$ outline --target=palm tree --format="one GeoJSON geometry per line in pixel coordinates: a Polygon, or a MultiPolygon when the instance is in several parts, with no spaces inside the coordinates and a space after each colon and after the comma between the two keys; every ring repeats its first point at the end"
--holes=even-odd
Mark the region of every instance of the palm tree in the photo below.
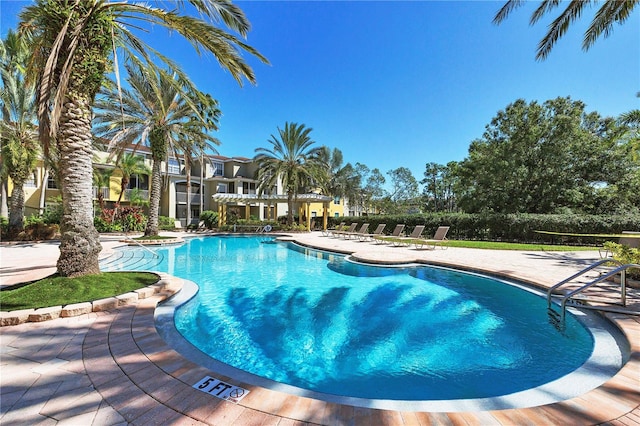
{"type": "Polygon", "coordinates": [[[175,86],[187,84],[187,80],[175,64],[140,40],[133,31],[153,25],[175,31],[187,39],[198,52],[211,52],[224,69],[228,70],[238,83],[242,84],[243,78],[255,84],[254,73],[239,54],[243,50],[265,62],[265,58],[238,38],[210,23],[222,23],[245,38],[250,26],[242,10],[227,0],[188,0],[201,18],[183,15],[185,1],[166,1],[160,4],[175,3],[176,7],[169,10],[140,3],[100,0],[36,0],[34,5],[26,7],[20,15],[20,31],[27,36],[32,44],[33,62],[32,72],[39,74],[39,120],[41,141],[47,146],[52,143],[57,146],[60,157],[60,176],[64,212],[61,224],[60,256],[57,263],[58,271],[62,276],[78,276],[99,272],[98,257],[100,250],[99,235],[93,225],[91,174],[91,120],[94,101],[113,59],[115,65],[117,47],[129,62],[144,62],[153,67],[153,60],[162,61],[178,76],[175,86]]]}
{"type": "Polygon", "coordinates": [[[286,122],[284,129],[278,128],[279,137],[272,135],[269,141],[271,148],[256,148],[257,154],[254,158],[258,165],[257,178],[258,182],[258,190],[259,196],[274,187],[280,178],[287,195],[288,209],[287,225],[293,224],[293,203],[301,189],[321,182],[323,170],[327,167],[321,158],[323,147],[311,147],[315,143],[310,137],[311,128],[305,128],[304,124],[300,125],[286,122]]]}
{"type": "MultiPolygon", "coordinates": [[[[6,36],[5,40],[0,40],[0,78],[3,84],[3,88],[11,84],[15,77],[24,74],[25,66],[30,55],[29,49],[23,38],[19,37],[13,30],[9,29],[6,36]]],[[[7,182],[5,177],[0,176],[1,199],[0,206],[0,216],[4,217],[8,217],[8,208],[7,201],[8,197],[7,182]]],[[[8,108],[2,108],[2,119],[7,122],[10,121],[10,112],[8,108]]],[[[0,157],[0,169],[2,169],[2,157],[0,157]]]]}
{"type": "MultiPolygon", "coordinates": [[[[640,0],[605,0],[595,15],[583,38],[583,50],[588,50],[600,36],[609,37],[615,23],[622,24],[627,20],[640,0]]],[[[549,26],[548,32],[538,45],[536,59],[542,60],[546,58],[556,43],[566,32],[571,24],[580,17],[585,7],[596,2],[592,0],[574,0],[566,3],[566,8],[549,26]]],[[[557,0],[543,0],[530,18],[531,26],[537,22],[562,2],[557,0]]],[[[522,0],[508,0],[498,12],[494,18],[494,23],[499,24],[515,9],[526,2],[522,0]]]]}
{"type": "Polygon", "coordinates": [[[116,204],[116,210],[120,203],[122,198],[129,186],[131,176],[136,175],[149,175],[151,172],[144,162],[145,161],[143,157],[132,153],[123,153],[123,155],[117,157],[115,164],[116,168],[119,169],[121,174],[120,191],[116,204]]]}
{"type": "Polygon", "coordinates": [[[101,189],[105,187],[110,188],[110,181],[113,169],[103,169],[95,168],[93,175],[93,184],[97,189],[97,194],[98,202],[103,216],[104,215],[105,209],[104,195],[101,189]]]}
{"type": "Polygon", "coordinates": [[[10,178],[13,183],[9,213],[9,222],[10,234],[14,235],[23,229],[25,196],[23,186],[26,180],[32,178],[39,155],[38,135],[37,131],[36,118],[35,88],[25,82],[23,77],[16,71],[13,76],[3,72],[3,87],[0,96],[2,103],[3,119],[0,125],[0,137],[2,161],[1,174],[4,179],[10,178]]]}
{"type": "Polygon", "coordinates": [[[331,150],[327,147],[323,147],[320,157],[323,163],[327,164],[327,175],[323,181],[322,189],[324,194],[336,197],[343,197],[349,200],[349,205],[354,207],[358,205],[361,191],[361,179],[355,168],[349,163],[343,166],[343,154],[339,149],[335,148],[331,150]]]}
{"type": "Polygon", "coordinates": [[[219,116],[217,101],[194,89],[188,92],[177,87],[175,77],[160,69],[156,74],[152,68],[136,65],[128,65],[128,80],[131,90],[122,90],[122,109],[112,101],[115,93],[107,93],[96,101],[97,110],[95,132],[110,140],[113,149],[120,150],[133,145],[135,151],[141,146],[147,146],[151,149],[152,162],[149,215],[145,236],[158,235],[159,209],[162,185],[162,163],[167,161],[170,153],[173,158],[180,158],[182,153],[194,151],[194,147],[204,149],[220,142],[206,132],[215,129],[214,124],[219,116]]]}

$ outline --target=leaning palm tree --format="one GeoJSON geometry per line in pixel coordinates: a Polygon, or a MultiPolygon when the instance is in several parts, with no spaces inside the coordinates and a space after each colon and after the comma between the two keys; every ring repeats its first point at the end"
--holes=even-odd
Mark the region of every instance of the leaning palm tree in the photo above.
{"type": "Polygon", "coordinates": [[[155,73],[153,68],[137,65],[127,65],[130,90],[122,90],[122,108],[113,100],[115,94],[106,93],[96,101],[97,110],[95,130],[97,134],[111,141],[110,146],[116,151],[132,147],[135,151],[141,146],[148,146],[151,152],[152,160],[149,215],[145,236],[158,235],[159,209],[162,185],[162,162],[166,164],[169,157],[180,158],[183,152],[192,151],[194,146],[205,148],[220,142],[207,132],[215,129],[214,123],[219,115],[216,101],[194,89],[187,91],[176,86],[176,78],[162,69],[155,73]]]}
{"type": "Polygon", "coordinates": [[[284,129],[278,128],[278,137],[271,135],[270,148],[256,148],[257,154],[254,158],[258,165],[257,179],[258,183],[258,193],[261,195],[277,185],[278,180],[281,181],[287,196],[288,208],[287,225],[293,224],[293,207],[294,201],[301,189],[319,183],[323,178],[322,172],[326,169],[326,165],[321,158],[323,147],[311,147],[315,143],[310,137],[311,128],[305,128],[304,124],[300,125],[286,122],[284,129]]]}
{"type": "Polygon", "coordinates": [[[115,166],[121,172],[120,192],[116,204],[116,209],[120,203],[124,194],[128,188],[132,175],[142,175],[144,174],[149,175],[151,172],[147,165],[146,165],[142,156],[126,152],[122,155],[118,156],[115,162],[115,166]]]}
{"type": "Polygon", "coordinates": [[[93,184],[97,189],[97,197],[99,206],[103,215],[104,215],[106,205],[105,204],[104,195],[101,188],[109,188],[111,180],[113,169],[103,169],[95,168],[93,174],[93,184]]]}
{"type": "MultiPolygon", "coordinates": [[[[567,2],[561,2],[557,0],[543,0],[530,18],[531,25],[537,23],[540,19],[562,3],[566,4],[566,8],[559,15],[549,26],[548,32],[538,45],[536,59],[545,59],[556,43],[566,32],[571,24],[579,18],[586,7],[596,2],[592,0],[575,0],[567,2]]],[[[600,36],[608,37],[613,30],[613,24],[622,24],[627,20],[640,0],[604,0],[602,5],[595,15],[584,35],[582,47],[586,51],[593,45],[600,36]]],[[[525,0],[508,0],[498,12],[494,18],[494,23],[498,24],[505,20],[513,10],[525,3],[525,0]]]]}
{"type": "Polygon", "coordinates": [[[146,4],[101,0],[36,0],[35,4],[24,9],[20,16],[21,21],[19,30],[32,42],[33,62],[31,69],[39,74],[39,115],[40,137],[44,145],[55,144],[59,151],[64,215],[61,222],[62,237],[57,265],[59,273],[64,276],[77,276],[99,272],[98,257],[100,250],[99,236],[93,224],[91,176],[91,119],[94,100],[113,61],[116,71],[117,49],[131,62],[141,61],[153,66],[153,60],[163,61],[178,77],[176,84],[186,85],[187,80],[175,64],[145,43],[136,35],[136,31],[154,26],[167,28],[180,34],[188,40],[198,52],[211,52],[226,70],[242,85],[243,79],[255,84],[254,73],[239,54],[244,50],[266,62],[259,53],[236,37],[213,24],[223,22],[227,27],[245,37],[249,29],[249,23],[242,11],[228,0],[192,0],[188,2],[199,14],[200,18],[182,14],[186,2],[181,0],[167,0],[158,4],[170,6],[168,10],[146,4]]]}
{"type": "Polygon", "coordinates": [[[5,178],[10,178],[13,183],[13,189],[11,195],[11,204],[9,210],[9,234],[14,235],[23,230],[25,196],[23,188],[24,182],[33,177],[33,173],[40,153],[36,121],[35,87],[26,83],[20,74],[2,76],[4,84],[0,93],[0,100],[2,101],[3,119],[0,125],[0,138],[2,162],[0,174],[5,178]]]}

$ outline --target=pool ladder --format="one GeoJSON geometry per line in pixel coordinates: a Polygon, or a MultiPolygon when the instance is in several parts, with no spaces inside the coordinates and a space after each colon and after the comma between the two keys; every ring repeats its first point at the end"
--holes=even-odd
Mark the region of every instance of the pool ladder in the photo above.
{"type": "Polygon", "coordinates": [[[621,312],[613,307],[608,307],[600,305],[595,306],[585,303],[591,301],[596,301],[600,303],[614,304],[622,306],[626,306],[627,291],[626,276],[626,270],[633,268],[640,268],[640,264],[625,264],[610,258],[601,260],[552,286],[547,293],[547,305],[550,321],[558,327],[563,328],[564,324],[567,304],[578,305],[584,309],[592,309],[606,311],[621,312]],[[612,282],[607,280],[620,273],[620,284],[619,288],[620,294],[619,302],[592,299],[578,295],[588,289],[599,284],[603,285],[606,281],[607,287],[606,291],[613,291],[612,282]],[[577,280],[582,277],[589,279],[585,274],[596,269],[603,266],[604,271],[600,271],[599,275],[595,278],[585,283],[577,280]],[[552,306],[552,297],[560,297],[560,312],[557,312],[552,306]],[[575,285],[583,284],[577,288],[563,292],[560,287],[571,284],[575,285]]]}

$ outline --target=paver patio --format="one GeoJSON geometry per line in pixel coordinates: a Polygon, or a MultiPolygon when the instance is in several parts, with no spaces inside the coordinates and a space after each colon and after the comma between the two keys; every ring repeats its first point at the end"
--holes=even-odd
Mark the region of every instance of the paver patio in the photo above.
{"type": "MultiPolygon", "coordinates": [[[[220,375],[194,364],[170,348],[156,332],[153,320],[154,307],[167,294],[161,294],[115,310],[47,321],[0,328],[0,425],[44,424],[77,425],[155,424],[276,425],[321,424],[421,425],[438,424],[589,424],[640,425],[640,324],[638,316],[607,314],[610,320],[623,330],[631,344],[631,358],[616,376],[598,388],[570,400],[539,407],[478,412],[445,413],[405,412],[362,408],[299,397],[250,385],[220,375]],[[250,394],[238,404],[220,400],[190,387],[207,374],[251,390],[250,394]]],[[[344,252],[353,252],[356,257],[367,260],[426,261],[457,264],[471,269],[489,271],[547,287],[599,257],[596,252],[554,253],[529,253],[460,249],[424,251],[333,239],[312,233],[294,236],[303,244],[344,252]]],[[[22,258],[37,265],[54,265],[58,254],[54,243],[48,247],[4,245],[0,248],[0,277],[2,285],[38,274],[48,275],[46,270],[15,262],[22,258]]],[[[107,252],[117,243],[106,240],[107,252]]]]}

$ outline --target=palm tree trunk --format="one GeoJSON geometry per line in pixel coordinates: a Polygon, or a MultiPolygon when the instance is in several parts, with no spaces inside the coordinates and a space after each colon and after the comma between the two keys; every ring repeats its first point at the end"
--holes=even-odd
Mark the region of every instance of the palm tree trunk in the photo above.
{"type": "Polygon", "coordinates": [[[14,236],[24,229],[24,206],[25,194],[23,188],[23,183],[25,182],[15,180],[11,195],[11,200],[9,212],[9,235],[14,236]]]}
{"type": "Polygon", "coordinates": [[[94,226],[93,217],[92,165],[91,100],[76,93],[76,100],[65,99],[61,113],[59,131],[57,135],[57,144],[59,155],[59,177],[61,188],[63,211],[61,222],[61,233],[60,256],[57,263],[58,273],[63,276],[72,277],[100,273],[98,257],[102,248],[99,241],[99,235],[94,226]]]}
{"type": "Polygon", "coordinates": [[[185,161],[186,183],[187,186],[186,191],[186,207],[187,211],[186,216],[186,225],[189,226],[191,222],[191,174],[190,159],[185,157],[185,161]]]}
{"type": "Polygon", "coordinates": [[[147,226],[145,230],[144,236],[158,236],[158,220],[162,181],[161,170],[161,161],[153,159],[150,194],[150,202],[147,226]]]}
{"type": "Polygon", "coordinates": [[[44,173],[41,185],[41,190],[39,200],[39,213],[40,215],[44,214],[45,202],[46,196],[46,192],[47,184],[49,176],[49,169],[45,167],[44,173]]]}
{"type": "Polygon", "coordinates": [[[288,192],[288,196],[287,200],[288,206],[287,225],[290,226],[293,224],[293,194],[292,192],[288,192]]]}
{"type": "Polygon", "coordinates": [[[0,216],[3,217],[8,217],[8,204],[7,202],[8,196],[7,181],[6,179],[2,179],[0,183],[0,216]]]}

